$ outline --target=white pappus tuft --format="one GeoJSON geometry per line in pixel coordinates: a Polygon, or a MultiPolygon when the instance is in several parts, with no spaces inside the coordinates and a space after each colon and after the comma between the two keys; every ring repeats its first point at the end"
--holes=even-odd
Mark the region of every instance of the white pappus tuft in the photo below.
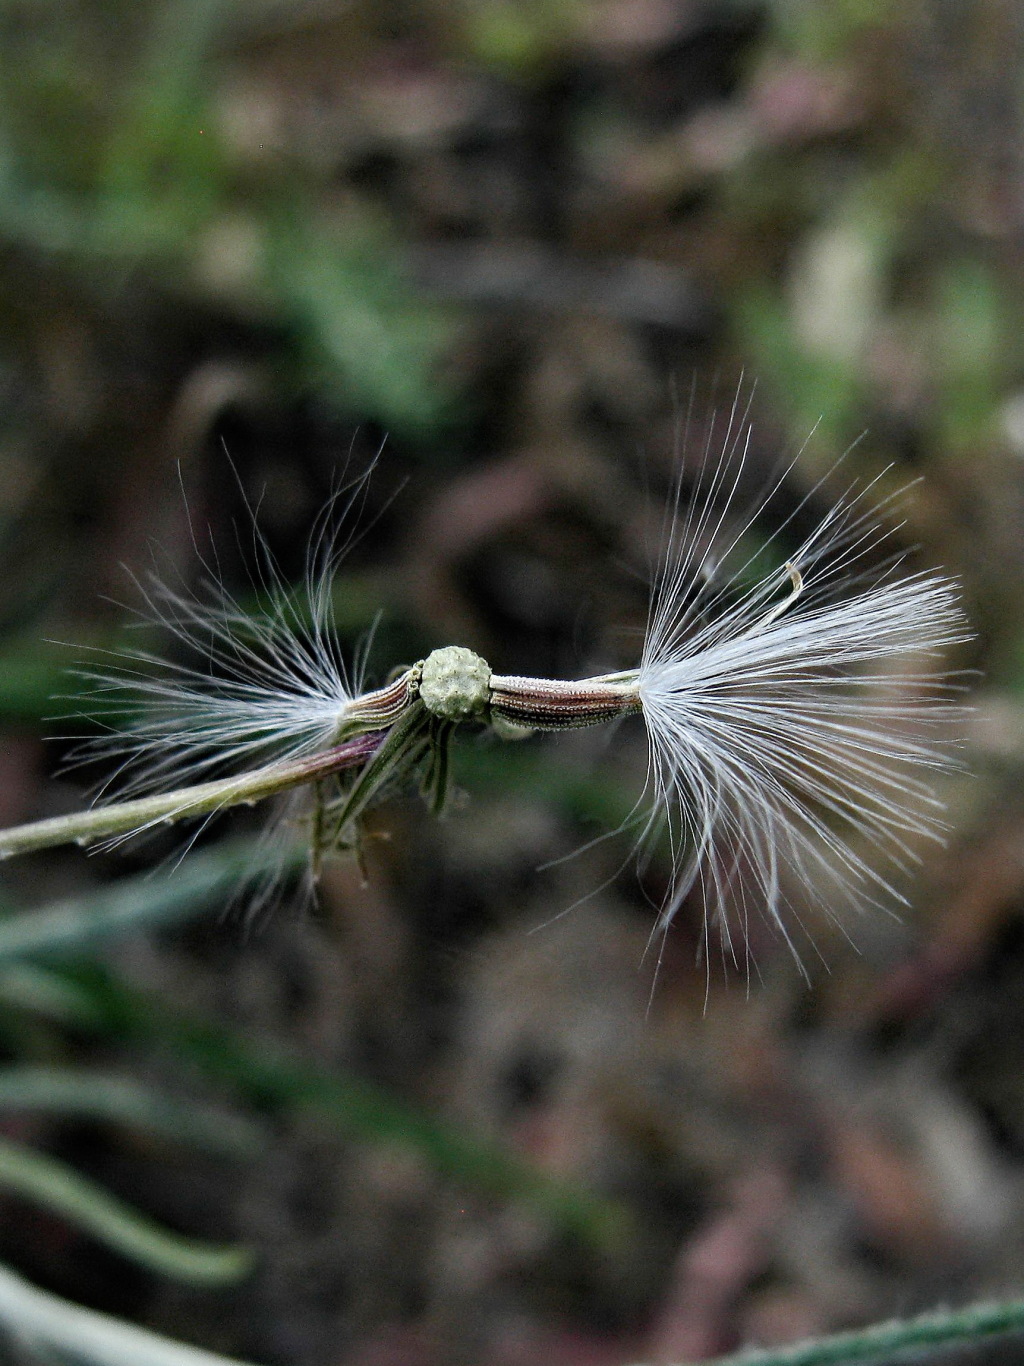
{"type": "Polygon", "coordinates": [[[304,580],[298,588],[286,582],[258,527],[259,506],[248,508],[247,546],[241,545],[253,577],[254,601],[246,606],[228,591],[216,561],[206,557],[189,519],[192,547],[202,574],[198,585],[168,583],[156,567],[143,579],[130,575],[142,601],[132,609],[136,627],[159,630],[182,659],[176,660],[141,649],[115,652],[109,667],[100,664],[79,671],[94,687],[89,701],[106,731],[84,741],[73,757],[78,762],[112,757],[119,763],[97,796],[135,797],[319,753],[334,743],[351,703],[361,690],[367,641],[351,669],[340,650],[333,626],[332,595],[339,565],[360,532],[358,522],[373,464],[366,472],[335,490],[313,527],[304,580]]]}
{"type": "Polygon", "coordinates": [[[969,637],[955,581],[938,574],[908,572],[886,544],[896,530],[882,523],[893,499],[878,501],[877,482],[850,489],[807,529],[821,486],[772,520],[785,488],[781,475],[737,527],[733,507],[746,476],[751,429],[736,400],[722,433],[710,433],[702,448],[697,484],[684,509],[683,470],[668,512],[637,683],[650,743],[648,837],[668,825],[674,872],[658,921],[663,931],[691,892],[697,891],[729,957],[737,958],[734,934],[744,942],[754,916],[780,931],[800,961],[792,933],[811,899],[887,908],[904,899],[893,877],[919,861],[921,839],[941,838],[943,808],[929,780],[951,765],[957,723],[963,716],[956,677],[943,671],[944,655],[969,637]],[[786,536],[789,559],[765,570],[765,551],[786,536]],[[750,533],[755,519],[769,518],[774,531],[758,544],[750,533]]]}

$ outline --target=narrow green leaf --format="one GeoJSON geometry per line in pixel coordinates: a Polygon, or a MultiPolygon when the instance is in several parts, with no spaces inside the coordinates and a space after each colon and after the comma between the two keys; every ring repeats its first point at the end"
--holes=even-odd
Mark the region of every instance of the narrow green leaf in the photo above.
{"type": "Polygon", "coordinates": [[[943,1358],[926,1349],[977,1343],[992,1336],[1024,1332],[1024,1300],[1000,1303],[975,1305],[963,1310],[932,1313],[917,1318],[876,1324],[863,1329],[807,1341],[786,1347],[741,1352],[706,1362],[703,1366],[866,1366],[870,1363],[888,1366],[896,1358],[910,1360],[905,1354],[912,1353],[917,1361],[937,1362],[943,1358]]]}
{"type": "Polygon", "coordinates": [[[129,1078],[86,1070],[23,1066],[0,1069],[0,1112],[21,1111],[119,1123],[221,1156],[244,1157],[260,1152],[264,1139],[260,1126],[236,1114],[203,1108],[166,1096],[129,1078]]]}
{"type": "Polygon", "coordinates": [[[98,1366],[247,1366],[241,1362],[163,1337],[112,1317],[79,1306],[36,1288],[0,1264],[0,1321],[24,1338],[73,1354],[76,1361],[86,1361],[98,1366]]]}
{"type": "Polygon", "coordinates": [[[531,1204],[560,1227],[601,1250],[618,1245],[629,1236],[630,1212],[615,1201],[548,1176],[498,1144],[410,1106],[372,1083],[306,1063],[278,1047],[235,1034],[209,1021],[170,1012],[147,994],[126,987],[102,969],[90,969],[98,1009],[104,1011],[109,1032],[145,1039],[177,1053],[209,1076],[240,1091],[250,1101],[273,1108],[314,1112],[335,1129],[375,1142],[397,1142],[419,1154],[438,1171],[467,1186],[531,1204]]]}
{"type": "Polygon", "coordinates": [[[0,1188],[40,1204],[82,1228],[114,1250],[160,1274],[194,1284],[218,1285],[235,1282],[248,1274],[254,1264],[252,1254],[242,1247],[209,1245],[164,1230],[58,1160],[0,1138],[0,1188]]]}
{"type": "MultiPolygon", "coordinates": [[[[238,890],[245,883],[277,873],[282,865],[280,851],[268,849],[249,839],[224,843],[211,850],[192,854],[169,872],[133,877],[111,888],[53,904],[38,911],[0,921],[0,965],[31,956],[49,956],[81,950],[111,938],[190,920],[238,890]]],[[[298,850],[293,857],[293,866],[301,859],[298,850]]]]}

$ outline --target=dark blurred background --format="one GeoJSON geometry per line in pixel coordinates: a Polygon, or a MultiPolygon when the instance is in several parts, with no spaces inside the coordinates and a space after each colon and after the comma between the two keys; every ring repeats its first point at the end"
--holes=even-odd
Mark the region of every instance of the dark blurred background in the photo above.
{"type": "Polygon", "coordinates": [[[52,916],[32,951],[0,920],[0,1255],[34,1283],[165,1334],[271,1366],[592,1366],[679,1361],[1024,1288],[1024,612],[1024,10],[996,0],[749,0],[167,0],[0,0],[0,815],[5,825],[82,807],[103,769],[61,770],[79,721],[67,668],[128,641],[136,575],[152,566],[199,587],[199,546],[243,604],[252,601],[249,505],[285,577],[300,579],[312,526],[331,489],[378,457],[359,536],[333,590],[338,636],[354,651],[380,612],[369,676],[449,642],[473,646],[500,671],[571,677],[630,664],[645,617],[647,546],[675,467],[681,414],[753,393],[752,487],[814,432],[790,479],[795,501],[847,450],[850,474],[910,484],[900,541],[961,578],[977,642],[952,664],[980,670],[963,774],[946,782],[950,844],[928,854],[901,918],[867,915],[837,932],[823,913],[803,978],[785,948],[755,926],[752,973],[699,959],[701,908],[683,908],[655,978],[647,937],[669,870],[662,851],[637,875],[626,835],[553,863],[628,817],[646,773],[640,726],[499,745],[468,736],[455,756],[461,801],[437,824],[412,794],[374,812],[365,843],[366,882],[353,862],[330,865],[316,906],[288,893],[254,916],[231,890],[250,816],[209,829],[196,849],[207,883],[162,881],[181,839],[170,834],[115,854],[59,850],[4,866],[5,909],[52,916]],[[234,1278],[140,1263],[116,1218],[103,1242],[61,1210],[59,1176],[70,1171],[187,1239],[246,1245],[256,1269],[234,1278]],[[91,947],[66,930],[68,914],[107,914],[113,890],[124,913],[91,947]],[[26,1153],[51,1158],[35,1186],[17,1177],[26,1153]]]}

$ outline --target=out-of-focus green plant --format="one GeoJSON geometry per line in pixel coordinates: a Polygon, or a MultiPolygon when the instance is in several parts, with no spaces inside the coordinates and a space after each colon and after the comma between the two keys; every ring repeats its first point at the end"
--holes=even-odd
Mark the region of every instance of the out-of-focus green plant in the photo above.
{"type": "MultiPolygon", "coordinates": [[[[821,438],[840,451],[863,433],[866,413],[893,411],[920,421],[928,460],[958,462],[992,443],[999,407],[1022,359],[1021,343],[1007,322],[1019,304],[1020,283],[1001,266],[986,229],[985,181],[974,179],[1000,128],[973,130],[980,146],[943,137],[911,56],[918,45],[922,64],[928,49],[928,23],[883,0],[848,0],[827,8],[792,0],[777,0],[768,6],[768,20],[748,98],[749,142],[718,188],[728,208],[729,231],[742,243],[730,292],[730,316],[736,344],[796,427],[818,425],[821,438]]],[[[980,6],[971,13],[971,31],[999,26],[980,6]]],[[[964,91],[950,91],[951,101],[966,99],[964,91]]]]}
{"type": "MultiPolygon", "coordinates": [[[[269,855],[248,843],[206,852],[181,869],[182,877],[129,880],[127,884],[40,911],[0,919],[0,1031],[11,1045],[18,1043],[19,1017],[25,1013],[61,1024],[97,1027],[104,1016],[89,993],[69,978],[47,967],[43,960],[75,953],[111,937],[187,920],[232,894],[239,881],[271,871],[269,855]]],[[[252,1259],[243,1249],[214,1247],[165,1231],[57,1160],[3,1139],[0,1143],[0,1189],[47,1207],[127,1256],[162,1274],[197,1283],[225,1283],[247,1273],[252,1259]]],[[[125,1124],[236,1160],[250,1156],[259,1139],[250,1120],[229,1114],[222,1123],[137,1083],[60,1068],[9,1067],[0,1071],[0,1113],[35,1112],[125,1124]]],[[[279,871],[280,854],[273,855],[273,871],[279,871]]]]}
{"type": "Polygon", "coordinates": [[[527,77],[544,71],[552,60],[573,36],[587,7],[578,0],[486,0],[462,0],[454,8],[461,19],[462,37],[468,51],[484,65],[520,77],[527,77]]]}
{"type": "Polygon", "coordinates": [[[940,445],[954,457],[969,460],[972,453],[984,449],[993,441],[996,413],[1010,374],[1014,343],[1007,307],[994,274],[979,258],[952,259],[937,273],[933,287],[935,365],[938,382],[937,435],[940,445]]]}
{"type": "Polygon", "coordinates": [[[939,1363],[948,1356],[946,1349],[952,1351],[1009,1335],[1019,1335],[1024,1329],[1024,1301],[1012,1301],[1003,1303],[976,1305],[959,1311],[949,1311],[873,1325],[863,1329],[806,1341],[790,1346],[746,1351],[716,1359],[707,1366],[856,1366],[882,1365],[899,1360],[939,1363]]]}
{"type": "Polygon", "coordinates": [[[38,1348],[38,1360],[45,1362],[87,1362],[99,1366],[246,1366],[244,1363],[157,1335],[115,1318],[86,1309],[38,1289],[0,1264],[0,1325],[11,1331],[26,1349],[38,1348]]]}
{"type": "Polygon", "coordinates": [[[0,43],[6,56],[0,83],[0,241],[19,253],[0,273],[0,294],[14,303],[34,269],[64,272],[78,290],[112,302],[131,278],[133,295],[143,281],[160,293],[281,335],[280,360],[299,389],[320,389],[342,408],[401,430],[422,431],[441,422],[452,402],[438,368],[452,331],[443,311],[418,299],[401,271],[401,242],[392,226],[353,193],[339,200],[318,171],[284,155],[252,166],[230,148],[219,119],[217,94],[237,42],[260,23],[260,11],[215,0],[191,0],[66,14],[10,0],[0,9],[0,43]]]}
{"type": "Polygon", "coordinates": [[[76,1224],[117,1251],[157,1273],[194,1284],[218,1285],[236,1282],[254,1267],[252,1255],[242,1248],[213,1246],[172,1234],[142,1216],[63,1163],[5,1139],[0,1139],[0,1189],[33,1201],[76,1224]]]}
{"type": "Polygon", "coordinates": [[[333,1129],[377,1143],[396,1143],[411,1150],[441,1173],[464,1186],[523,1201],[538,1210],[560,1228],[598,1249],[617,1245],[628,1235],[629,1215],[619,1204],[545,1175],[501,1147],[419,1111],[371,1083],[309,1063],[273,1046],[246,1039],[216,1023],[169,1009],[95,964],[64,969],[90,997],[96,1012],[94,1027],[112,1036],[155,1043],[247,1101],[285,1113],[312,1113],[333,1129]]]}
{"type": "Polygon", "coordinates": [[[31,912],[0,920],[0,969],[13,962],[34,958],[48,958],[82,951],[126,933],[136,933],[190,920],[214,905],[223,905],[244,884],[262,877],[277,877],[288,870],[289,859],[278,850],[260,849],[248,841],[228,843],[185,860],[173,876],[154,877],[145,882],[134,879],[31,912]]]}
{"type": "MultiPolygon", "coordinates": [[[[614,1204],[543,1176],[511,1154],[421,1113],[368,1082],[328,1071],[242,1039],[211,1021],[189,1019],[142,995],[81,954],[111,938],[187,921],[236,894],[242,882],[280,871],[281,854],[245,841],[194,854],[174,871],[126,879],[115,888],[0,922],[0,1013],[25,1010],[56,1023],[156,1045],[203,1072],[247,1104],[314,1111],[329,1125],[374,1143],[401,1142],[453,1179],[474,1187],[527,1201],[560,1226],[599,1248],[623,1235],[625,1215],[614,1204]]],[[[0,1112],[29,1111],[128,1124],[236,1160],[245,1160],[260,1141],[254,1120],[243,1108],[224,1124],[144,1087],[114,1078],[94,1077],[62,1068],[19,1067],[0,1069],[0,1112]]],[[[13,1145],[0,1148],[0,1186],[43,1203],[157,1270],[190,1279],[240,1275],[245,1264],[233,1251],[207,1249],[161,1232],[59,1163],[13,1145]]]]}
{"type": "Polygon", "coordinates": [[[14,1066],[0,1069],[0,1114],[9,1111],[70,1117],[118,1124],[184,1144],[217,1156],[241,1159],[256,1156],[267,1138],[260,1125],[248,1117],[222,1110],[214,1111],[190,1104],[188,1109],[128,1077],[99,1073],[93,1070],[52,1067],[14,1066]]]}

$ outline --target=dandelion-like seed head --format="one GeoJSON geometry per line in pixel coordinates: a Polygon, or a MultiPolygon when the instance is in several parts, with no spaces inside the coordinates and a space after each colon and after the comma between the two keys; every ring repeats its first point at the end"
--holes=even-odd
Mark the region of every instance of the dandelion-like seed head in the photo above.
{"type": "MultiPolygon", "coordinates": [[[[283,580],[253,525],[262,613],[243,610],[194,546],[207,575],[203,592],[150,580],[141,585],[145,618],[162,626],[185,652],[186,662],[169,663],[140,650],[91,675],[114,699],[107,720],[125,722],[88,749],[120,760],[112,782],[122,797],[152,794],[156,805],[80,821],[74,839],[98,830],[109,843],[158,823],[314,784],[316,810],[303,827],[311,837],[314,871],[323,853],[358,842],[357,824],[369,804],[414,776],[434,812],[443,808],[450,781],[448,745],[457,722],[486,719],[505,739],[643,715],[649,742],[648,782],[639,818],[647,842],[667,831],[672,868],[655,934],[693,897],[727,956],[738,957],[756,919],[773,926],[796,951],[802,912],[814,901],[836,918],[847,906],[893,906],[926,841],[942,835],[942,806],[932,787],[936,774],[949,767],[960,708],[956,679],[945,671],[948,651],[968,637],[955,581],[936,573],[910,571],[893,548],[892,499],[879,499],[877,479],[825,503],[822,485],[784,506],[785,470],[746,516],[736,510],[749,481],[749,424],[739,395],[724,423],[712,424],[696,465],[684,460],[666,511],[645,639],[636,668],[579,682],[494,675],[485,661],[461,645],[440,648],[364,694],[360,666],[349,669],[332,628],[332,602],[337,568],[355,533],[339,534],[343,516],[361,502],[369,472],[337,494],[318,523],[303,589],[296,595],[283,580]],[[137,694],[124,717],[118,699],[127,681],[137,694]],[[759,544],[754,533],[763,520],[772,529],[759,544]]],[[[8,839],[7,850],[38,846],[53,832],[26,828],[8,839]]]]}

